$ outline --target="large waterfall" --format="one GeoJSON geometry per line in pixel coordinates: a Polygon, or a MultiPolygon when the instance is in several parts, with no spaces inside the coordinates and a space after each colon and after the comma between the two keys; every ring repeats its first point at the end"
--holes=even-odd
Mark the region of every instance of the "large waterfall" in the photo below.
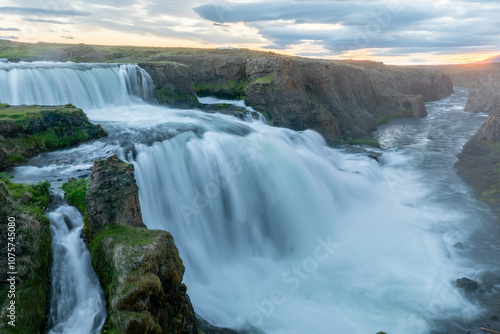
{"type": "Polygon", "coordinates": [[[133,101],[138,101],[142,99],[152,100],[151,87],[152,83],[149,75],[142,69],[136,65],[126,64],[122,65],[108,64],[91,65],[87,64],[40,62],[28,63],[23,62],[19,63],[0,63],[0,102],[15,105],[31,104],[46,105],[60,105],[70,103],[82,108],[93,108],[119,104],[129,104],[133,101]]]}
{"type": "Polygon", "coordinates": [[[473,244],[470,236],[487,225],[488,213],[452,169],[455,154],[485,119],[462,111],[467,91],[461,91],[446,100],[429,106],[429,118],[422,120],[407,120],[382,127],[377,134],[385,150],[371,153],[379,156],[377,161],[364,152],[330,148],[316,131],[297,132],[269,126],[259,121],[243,121],[228,115],[210,114],[197,110],[178,110],[133,101],[145,79],[128,86],[121,79],[120,66],[85,65],[29,64],[3,70],[11,80],[41,72],[45,81],[69,82],[65,89],[55,85],[41,97],[27,91],[0,96],[1,102],[44,103],[67,103],[91,107],[85,110],[92,121],[103,125],[109,132],[109,138],[63,151],[48,153],[13,171],[18,181],[33,180],[36,175],[54,181],[70,177],[91,166],[92,159],[117,153],[135,164],[143,216],[148,228],[169,230],[173,235],[186,268],[185,281],[196,312],[214,325],[267,333],[374,333],[378,332],[418,334],[434,331],[444,320],[455,321],[470,319],[481,312],[481,308],[469,302],[453,285],[455,279],[466,275],[474,278],[478,271],[471,266],[472,248],[488,247],[488,236],[482,245],[460,250],[452,246],[458,242],[473,244]],[[84,93],[73,86],[77,77],[89,100],[68,100],[84,93]],[[446,124],[453,124],[449,131],[446,124]]]}

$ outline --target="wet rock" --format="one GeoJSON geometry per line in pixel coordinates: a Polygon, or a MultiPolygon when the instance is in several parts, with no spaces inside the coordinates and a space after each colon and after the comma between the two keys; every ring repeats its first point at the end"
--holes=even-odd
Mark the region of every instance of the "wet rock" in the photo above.
{"type": "Polygon", "coordinates": [[[109,317],[103,329],[108,332],[133,333],[198,334],[198,323],[185,286],[182,282],[185,268],[171,234],[165,231],[148,230],[143,223],[138,196],[138,188],[135,181],[133,165],[123,162],[116,156],[111,156],[107,160],[95,160],[86,195],[86,208],[93,232],[90,241],[90,250],[93,265],[104,289],[108,303],[109,317]]]}
{"type": "Polygon", "coordinates": [[[120,225],[141,227],[145,228],[142,218],[139,200],[138,188],[134,176],[134,166],[122,161],[115,155],[103,160],[95,160],[90,178],[90,184],[87,189],[86,200],[87,212],[90,219],[91,227],[91,233],[95,233],[105,225],[120,225]]]}
{"type": "Polygon", "coordinates": [[[456,281],[456,285],[457,287],[466,291],[473,291],[477,290],[479,286],[477,282],[468,278],[464,277],[465,278],[457,279],[456,281]]]}

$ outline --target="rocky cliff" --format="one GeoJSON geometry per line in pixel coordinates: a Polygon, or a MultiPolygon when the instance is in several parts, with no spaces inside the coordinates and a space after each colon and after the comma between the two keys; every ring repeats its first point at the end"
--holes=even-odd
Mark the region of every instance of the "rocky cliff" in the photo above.
{"type": "Polygon", "coordinates": [[[63,148],[71,145],[75,145],[85,141],[99,138],[105,136],[105,131],[98,125],[91,124],[83,111],[72,105],[68,105],[57,107],[28,106],[12,107],[3,103],[0,107],[0,171],[22,163],[28,158],[42,152],[63,148]]]}
{"type": "Polygon", "coordinates": [[[391,117],[408,116],[422,117],[426,115],[424,102],[438,99],[451,94],[453,91],[451,79],[446,75],[432,70],[387,66],[380,63],[355,61],[347,62],[309,59],[274,55],[258,56],[238,56],[223,54],[207,56],[201,54],[167,56],[166,59],[188,65],[191,70],[197,93],[201,95],[213,95],[226,98],[244,98],[247,104],[264,113],[273,125],[287,127],[295,130],[316,129],[331,143],[343,139],[369,137],[377,123],[381,123],[391,117]]]}
{"type": "Polygon", "coordinates": [[[157,63],[143,63],[137,64],[142,68],[147,71],[153,79],[155,94],[158,103],[172,106],[178,108],[190,108],[200,106],[196,94],[190,68],[183,64],[172,62],[159,62],[157,63]]]}
{"type": "Polygon", "coordinates": [[[44,182],[33,185],[28,185],[13,183],[1,174],[0,179],[0,317],[0,333],[18,334],[31,333],[43,333],[46,321],[45,317],[50,287],[50,279],[49,275],[51,258],[50,253],[50,221],[44,214],[49,205],[51,195],[49,182],[44,182]]]}
{"type": "Polygon", "coordinates": [[[182,282],[184,267],[172,237],[168,232],[147,230],[142,222],[137,186],[133,174],[134,166],[121,161],[115,155],[105,160],[96,160],[89,181],[73,180],[63,187],[71,191],[66,200],[80,208],[84,206],[83,214],[87,214],[93,233],[88,239],[93,264],[107,297],[109,317],[104,329],[108,332],[117,333],[160,333],[177,334],[198,333],[198,324],[185,286],[182,282]],[[81,202],[81,193],[85,193],[85,206],[81,202]]]}
{"type": "Polygon", "coordinates": [[[447,74],[451,77],[455,86],[459,86],[472,88],[466,103],[465,109],[474,112],[484,112],[489,113],[495,110],[496,106],[500,105],[500,95],[498,94],[500,87],[500,64],[496,63],[474,63],[474,64],[439,66],[426,67],[430,69],[434,69],[447,74]]]}
{"type": "Polygon", "coordinates": [[[475,192],[478,198],[491,205],[500,217],[500,103],[491,113],[488,119],[474,136],[465,145],[462,152],[458,156],[459,160],[455,166],[463,178],[474,187],[475,192]]]}
{"type": "Polygon", "coordinates": [[[475,112],[483,112],[490,113],[489,117],[474,136],[467,142],[462,151],[458,156],[459,160],[455,166],[464,179],[473,186],[478,198],[490,204],[500,217],[500,94],[500,64],[475,64],[457,66],[453,68],[452,77],[458,77],[458,81],[467,78],[473,87],[467,100],[465,109],[475,112]]]}
{"type": "Polygon", "coordinates": [[[156,96],[159,102],[181,107],[192,107],[198,104],[192,90],[193,83],[197,93],[202,96],[211,95],[227,98],[245,98],[247,104],[264,114],[273,125],[299,130],[311,128],[320,132],[330,144],[343,140],[370,137],[377,124],[382,123],[393,117],[404,116],[422,117],[426,115],[424,102],[438,99],[453,93],[451,80],[447,75],[428,68],[386,66],[380,63],[356,61],[333,61],[284,56],[272,53],[238,49],[225,50],[205,49],[101,46],[49,44],[33,45],[0,41],[0,56],[14,60],[50,60],[86,62],[124,62],[139,63],[152,77],[155,83],[156,96]],[[191,82],[187,76],[191,71],[191,82]]]}

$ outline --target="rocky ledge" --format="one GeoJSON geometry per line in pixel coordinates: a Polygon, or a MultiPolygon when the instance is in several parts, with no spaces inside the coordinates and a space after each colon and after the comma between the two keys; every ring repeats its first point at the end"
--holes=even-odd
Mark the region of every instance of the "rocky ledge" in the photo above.
{"type": "Polygon", "coordinates": [[[147,230],[143,224],[138,197],[138,190],[133,174],[134,166],[121,161],[115,155],[107,159],[95,161],[89,180],[72,180],[63,186],[67,191],[66,200],[81,209],[86,217],[87,230],[92,232],[87,236],[93,264],[107,297],[109,316],[104,329],[108,332],[117,333],[198,333],[198,324],[189,298],[182,280],[185,269],[171,234],[165,231],[147,230]]]}
{"type": "Polygon", "coordinates": [[[82,110],[70,104],[58,107],[26,106],[12,107],[6,104],[0,104],[0,171],[13,167],[42,152],[54,150],[78,144],[85,141],[99,138],[105,136],[105,132],[100,125],[93,125],[82,110]]]}

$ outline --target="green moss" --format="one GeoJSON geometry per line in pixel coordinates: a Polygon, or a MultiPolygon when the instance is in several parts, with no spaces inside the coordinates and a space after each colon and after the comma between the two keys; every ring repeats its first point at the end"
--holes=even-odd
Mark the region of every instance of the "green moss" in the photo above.
{"type": "MultiPolygon", "coordinates": [[[[11,182],[3,173],[0,182],[0,188],[5,189],[9,195],[5,205],[9,205],[9,216],[16,217],[16,230],[17,242],[24,251],[17,256],[17,267],[25,267],[26,274],[19,273],[16,301],[16,327],[10,328],[9,333],[17,334],[26,333],[41,333],[45,326],[45,319],[49,289],[50,247],[50,220],[43,214],[49,205],[51,194],[51,188],[50,183],[45,181],[32,185],[20,184],[11,182]]],[[[6,291],[0,291],[0,306],[4,307],[8,301],[6,291]]]]}
{"type": "Polygon", "coordinates": [[[269,84],[273,82],[274,80],[273,76],[271,75],[266,75],[268,76],[264,76],[254,80],[249,84],[269,84]]]}
{"type": "Polygon", "coordinates": [[[340,144],[355,145],[364,145],[380,148],[380,145],[377,140],[370,138],[362,138],[358,139],[348,139],[340,141],[340,144]]]}
{"type": "Polygon", "coordinates": [[[224,108],[229,108],[229,105],[225,103],[221,103],[223,104],[217,104],[216,106],[217,108],[221,108],[226,109],[224,108]]]}
{"type": "Polygon", "coordinates": [[[200,96],[213,96],[221,98],[241,98],[244,94],[245,89],[248,87],[249,83],[245,77],[240,80],[231,80],[227,82],[223,83],[216,83],[212,84],[208,83],[195,83],[195,87],[196,93],[200,96]]]}
{"type": "Polygon", "coordinates": [[[10,129],[11,136],[0,142],[0,151],[4,152],[5,156],[4,160],[0,162],[0,168],[7,168],[25,162],[26,158],[33,156],[41,152],[48,151],[75,145],[88,140],[97,138],[105,135],[104,130],[98,125],[91,124],[81,109],[75,108],[73,105],[69,104],[65,106],[53,108],[37,106],[8,107],[0,109],[0,124],[10,129]]]}
{"type": "Polygon", "coordinates": [[[90,182],[90,178],[85,178],[77,180],[71,180],[63,184],[62,188],[65,192],[64,199],[70,204],[78,208],[80,212],[84,215],[88,212],[87,211],[85,200],[88,183],[90,182]]]}

